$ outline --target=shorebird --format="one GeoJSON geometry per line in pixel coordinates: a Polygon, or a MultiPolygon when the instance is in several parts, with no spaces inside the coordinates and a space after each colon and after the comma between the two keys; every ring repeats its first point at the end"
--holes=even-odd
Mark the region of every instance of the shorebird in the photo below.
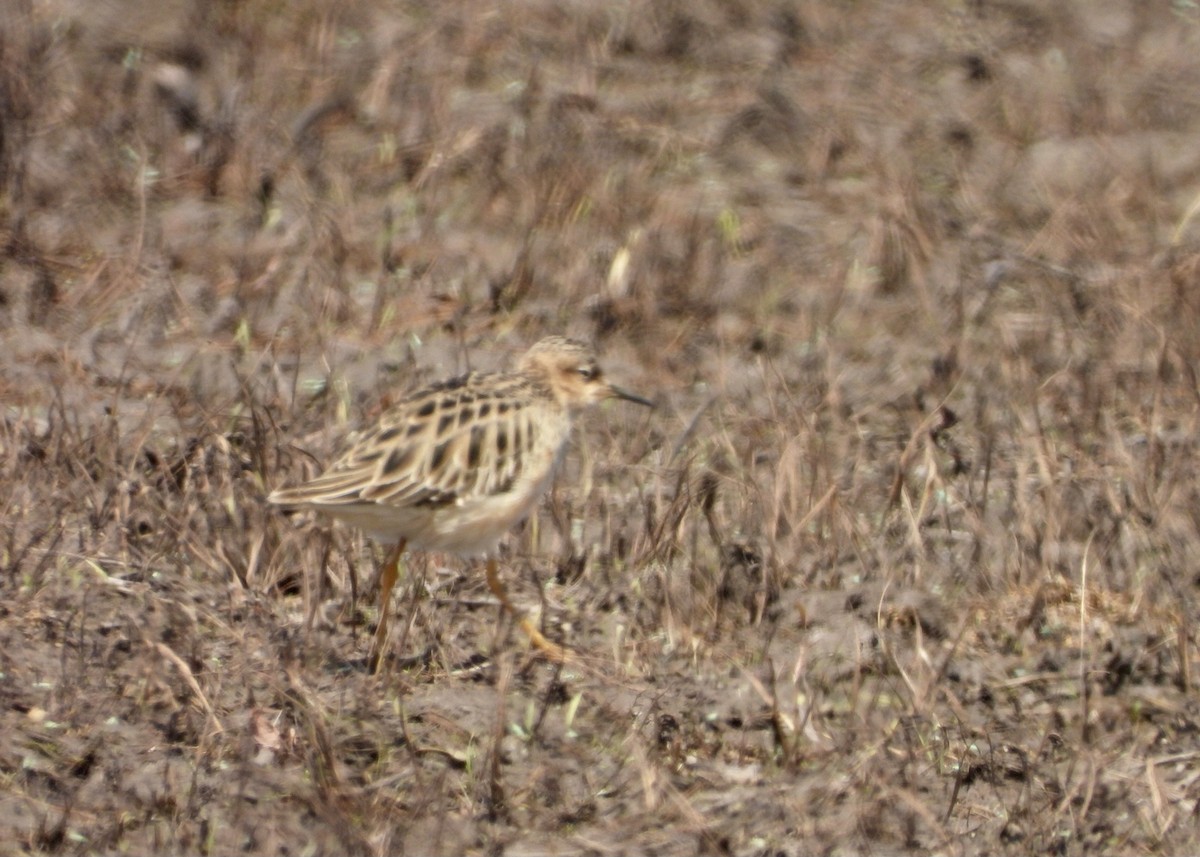
{"type": "Polygon", "coordinates": [[[379,574],[379,616],[369,661],[373,671],[379,668],[386,643],[389,603],[405,548],[487,556],[487,584],[536,647],[553,660],[566,660],[567,651],[545,638],[529,619],[514,607],[498,574],[494,552],[501,537],[526,517],[547,489],[566,448],[574,419],[588,407],[612,397],[651,407],[653,403],[607,381],[591,348],[576,340],[553,335],[531,346],[512,371],[468,374],[435,383],[406,395],[371,427],[348,437],[346,450],[326,472],[303,484],[274,491],[267,500],[283,507],[312,509],[360,529],[389,548],[379,574]]]}

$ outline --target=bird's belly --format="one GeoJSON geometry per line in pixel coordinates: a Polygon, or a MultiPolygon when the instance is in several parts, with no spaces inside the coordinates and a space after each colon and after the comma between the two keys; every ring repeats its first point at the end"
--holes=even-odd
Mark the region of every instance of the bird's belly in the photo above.
{"type": "Polygon", "coordinates": [[[433,511],[428,526],[408,540],[410,545],[418,549],[437,550],[466,554],[480,554],[493,550],[503,535],[526,517],[543,492],[547,480],[540,480],[536,484],[525,486],[517,485],[512,491],[492,496],[465,499],[457,504],[433,511]]]}

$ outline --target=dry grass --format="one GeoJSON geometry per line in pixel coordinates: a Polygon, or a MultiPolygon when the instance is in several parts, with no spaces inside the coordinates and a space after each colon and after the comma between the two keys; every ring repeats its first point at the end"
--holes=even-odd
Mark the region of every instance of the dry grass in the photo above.
{"type": "Polygon", "coordinates": [[[0,837],[17,853],[731,853],[1185,853],[1200,850],[1200,715],[1195,688],[1200,482],[1196,461],[1200,350],[1198,17],[1187,4],[689,3],[291,3],[105,4],[25,0],[0,11],[0,486],[0,837]],[[264,491],[328,461],[339,438],[408,386],[464,368],[502,362],[541,335],[558,331],[600,341],[613,374],[663,403],[653,416],[608,410],[586,425],[552,494],[503,555],[512,589],[583,662],[562,669],[528,657],[475,570],[448,556],[413,558],[387,675],[367,674],[375,548],[354,533],[266,508],[264,491]]]}

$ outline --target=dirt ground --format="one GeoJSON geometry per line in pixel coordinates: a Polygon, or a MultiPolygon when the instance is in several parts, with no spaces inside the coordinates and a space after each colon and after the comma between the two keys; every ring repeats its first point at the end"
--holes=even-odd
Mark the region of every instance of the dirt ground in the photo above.
{"type": "Polygon", "coordinates": [[[13,0],[0,9],[0,852],[18,854],[1147,854],[1200,853],[1200,704],[1195,687],[1200,586],[1200,221],[1200,11],[1188,2],[730,0],[453,2],[13,0]],[[513,597],[577,658],[565,667],[540,659],[499,610],[478,566],[455,556],[413,554],[398,594],[386,670],[368,673],[380,548],[350,529],[268,507],[264,495],[329,463],[344,437],[413,385],[470,368],[500,367],[550,332],[597,342],[611,377],[656,401],[656,411],[606,405],[580,428],[552,492],[500,552],[513,597]]]}

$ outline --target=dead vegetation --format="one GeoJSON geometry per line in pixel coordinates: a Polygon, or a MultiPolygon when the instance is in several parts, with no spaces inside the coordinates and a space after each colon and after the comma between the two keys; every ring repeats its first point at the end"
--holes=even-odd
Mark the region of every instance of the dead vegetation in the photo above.
{"type": "Polygon", "coordinates": [[[24,3],[0,11],[0,835],[16,853],[997,853],[1184,853],[1198,850],[1200,715],[1194,684],[1200,477],[1196,469],[1200,156],[1194,144],[1200,20],[1187,3],[510,3],[208,3],[24,3]],[[470,366],[485,367],[556,331],[598,340],[612,372],[662,404],[651,417],[607,411],[588,423],[541,512],[508,542],[503,561],[514,592],[583,662],[561,669],[529,657],[487,593],[481,572],[449,556],[414,557],[397,614],[390,671],[367,673],[375,548],[355,533],[267,509],[264,491],[328,461],[339,438],[408,386],[470,366]]]}

